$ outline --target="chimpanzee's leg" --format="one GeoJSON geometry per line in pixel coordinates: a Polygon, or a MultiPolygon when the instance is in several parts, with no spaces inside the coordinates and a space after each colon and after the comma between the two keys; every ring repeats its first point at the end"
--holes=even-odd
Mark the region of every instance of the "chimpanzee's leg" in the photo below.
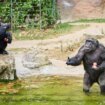
{"type": "Polygon", "coordinates": [[[5,50],[7,46],[7,44],[4,45],[3,54],[7,54],[9,53],[5,50]]]}
{"type": "Polygon", "coordinates": [[[85,72],[83,82],[83,91],[86,93],[88,93],[90,89],[90,87],[91,87],[93,83],[90,78],[88,73],[85,72]]]}
{"type": "Polygon", "coordinates": [[[100,87],[101,93],[105,95],[105,72],[103,72],[100,76],[98,80],[100,87]]]}
{"type": "Polygon", "coordinates": [[[0,43],[0,54],[8,54],[7,50],[6,52],[5,50],[7,46],[7,43],[4,43],[2,40],[0,43]]]}

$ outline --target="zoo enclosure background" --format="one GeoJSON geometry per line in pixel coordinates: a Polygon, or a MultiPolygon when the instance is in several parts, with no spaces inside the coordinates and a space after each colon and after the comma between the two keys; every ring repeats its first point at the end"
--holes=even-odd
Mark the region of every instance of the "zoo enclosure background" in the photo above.
{"type": "Polygon", "coordinates": [[[40,29],[45,28],[52,25],[56,23],[56,22],[59,17],[56,3],[58,2],[55,0],[10,0],[12,1],[8,0],[1,0],[0,3],[0,17],[1,21],[6,22],[10,22],[12,25],[12,29],[16,29],[18,27],[31,27],[29,28],[33,27],[40,28],[40,29]]]}

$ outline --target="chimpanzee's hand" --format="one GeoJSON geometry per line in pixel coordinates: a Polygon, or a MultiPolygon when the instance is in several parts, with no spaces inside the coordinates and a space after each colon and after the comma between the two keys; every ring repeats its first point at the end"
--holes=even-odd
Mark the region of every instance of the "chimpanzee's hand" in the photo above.
{"type": "Polygon", "coordinates": [[[4,38],[4,42],[8,42],[8,38],[4,38]]]}
{"type": "Polygon", "coordinates": [[[98,70],[97,63],[95,61],[92,66],[92,67],[94,70],[98,70]]]}

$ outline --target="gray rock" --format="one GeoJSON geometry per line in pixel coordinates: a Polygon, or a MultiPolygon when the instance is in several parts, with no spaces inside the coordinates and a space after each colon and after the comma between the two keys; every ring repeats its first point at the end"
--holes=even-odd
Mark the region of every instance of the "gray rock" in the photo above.
{"type": "Polygon", "coordinates": [[[0,79],[5,80],[12,80],[17,79],[15,65],[15,60],[13,56],[9,55],[0,55],[0,79]]]}
{"type": "Polygon", "coordinates": [[[93,19],[103,18],[104,20],[105,16],[105,7],[104,9],[105,5],[104,7],[105,3],[105,0],[57,0],[57,3],[60,14],[60,20],[61,18],[60,22],[66,22],[73,21],[81,19],[92,19],[95,18],[93,19]]]}
{"type": "Polygon", "coordinates": [[[39,68],[43,66],[51,64],[51,63],[46,55],[44,55],[42,50],[40,49],[34,49],[34,50],[27,52],[23,57],[22,62],[24,67],[31,69],[39,68]]]}

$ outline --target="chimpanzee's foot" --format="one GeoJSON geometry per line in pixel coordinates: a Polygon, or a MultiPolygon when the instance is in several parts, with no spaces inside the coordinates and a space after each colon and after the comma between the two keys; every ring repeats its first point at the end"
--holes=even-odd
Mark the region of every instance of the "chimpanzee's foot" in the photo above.
{"type": "Polygon", "coordinates": [[[5,49],[2,54],[4,55],[8,55],[8,53],[5,49]]]}
{"type": "Polygon", "coordinates": [[[83,89],[83,92],[88,93],[89,93],[89,90],[87,89],[83,89]]]}
{"type": "Polygon", "coordinates": [[[101,86],[100,87],[102,96],[103,95],[105,95],[105,85],[101,86]]]}
{"type": "Polygon", "coordinates": [[[83,89],[83,92],[87,95],[89,95],[90,91],[86,89],[83,89]]]}
{"type": "Polygon", "coordinates": [[[3,50],[0,50],[0,54],[3,54],[3,50]]]}

